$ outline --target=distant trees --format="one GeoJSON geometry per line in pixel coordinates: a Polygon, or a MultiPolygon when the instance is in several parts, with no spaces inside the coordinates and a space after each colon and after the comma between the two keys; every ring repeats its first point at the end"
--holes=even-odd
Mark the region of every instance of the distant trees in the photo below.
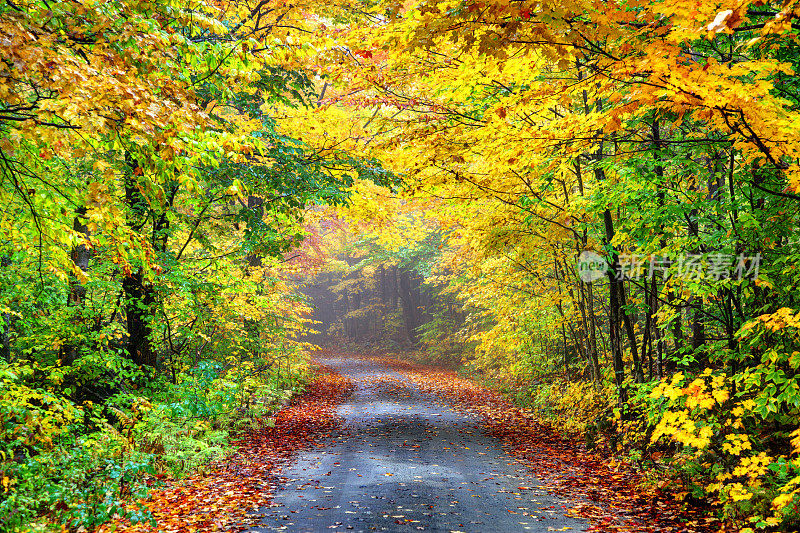
{"type": "MultiPolygon", "coordinates": [[[[424,271],[431,266],[425,262],[430,258],[431,242],[439,238],[435,236],[425,243],[414,243],[412,247],[392,252],[377,241],[368,227],[362,235],[350,235],[348,226],[341,224],[328,224],[323,240],[327,242],[328,260],[317,274],[305,282],[303,292],[308,295],[315,310],[313,319],[319,322],[311,338],[324,344],[344,342],[387,349],[400,347],[411,348],[419,346],[422,332],[420,328],[431,321],[442,297],[434,287],[424,284],[424,271]]],[[[312,231],[321,231],[320,226],[312,231]]]]}

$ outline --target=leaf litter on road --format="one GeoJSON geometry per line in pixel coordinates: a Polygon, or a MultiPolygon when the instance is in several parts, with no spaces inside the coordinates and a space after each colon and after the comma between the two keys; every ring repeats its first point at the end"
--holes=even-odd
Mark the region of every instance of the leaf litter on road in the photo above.
{"type": "Polygon", "coordinates": [[[378,359],[407,377],[423,391],[431,393],[452,404],[455,408],[480,416],[489,431],[509,446],[510,453],[543,481],[548,490],[579,502],[565,511],[567,515],[589,519],[593,525],[588,531],[675,533],[715,533],[737,531],[735,527],[717,520],[710,506],[693,506],[683,503],[665,486],[646,488],[643,475],[628,463],[587,450],[583,443],[565,436],[539,421],[529,412],[513,405],[500,394],[459,376],[454,372],[389,358],[378,359]]]}

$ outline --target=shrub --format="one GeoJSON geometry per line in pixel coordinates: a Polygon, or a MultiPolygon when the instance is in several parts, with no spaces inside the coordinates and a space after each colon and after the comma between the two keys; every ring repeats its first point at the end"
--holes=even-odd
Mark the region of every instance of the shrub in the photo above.
{"type": "Polygon", "coordinates": [[[2,439],[0,474],[3,490],[0,506],[0,529],[13,531],[22,529],[35,523],[43,515],[74,530],[80,527],[91,529],[117,514],[136,520],[147,518],[141,511],[126,509],[126,503],[133,496],[142,495],[145,488],[141,481],[143,474],[153,471],[151,456],[131,451],[129,442],[103,419],[92,414],[96,409],[89,403],[80,408],[65,398],[45,389],[31,387],[21,382],[20,377],[29,371],[25,366],[6,365],[1,369],[0,412],[2,439]],[[102,428],[91,432],[91,427],[102,428]]]}

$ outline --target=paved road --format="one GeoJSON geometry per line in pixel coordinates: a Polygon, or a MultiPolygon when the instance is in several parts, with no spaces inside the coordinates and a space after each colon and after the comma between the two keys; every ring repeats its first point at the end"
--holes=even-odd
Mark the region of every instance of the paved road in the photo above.
{"type": "Polygon", "coordinates": [[[302,453],[294,464],[282,472],[286,479],[278,486],[273,507],[261,510],[264,514],[263,524],[253,532],[289,531],[294,532],[363,531],[413,532],[418,531],[452,532],[585,531],[588,523],[562,515],[569,504],[554,498],[538,487],[538,481],[504,452],[500,442],[485,433],[476,419],[457,412],[435,398],[420,392],[403,376],[373,361],[357,359],[334,358],[321,361],[354,380],[356,391],[338,410],[345,421],[343,429],[316,449],[302,453]]]}

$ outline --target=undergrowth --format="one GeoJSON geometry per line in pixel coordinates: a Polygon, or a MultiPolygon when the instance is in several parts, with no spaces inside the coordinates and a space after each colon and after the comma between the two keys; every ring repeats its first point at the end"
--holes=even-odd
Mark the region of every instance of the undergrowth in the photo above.
{"type": "Polygon", "coordinates": [[[259,361],[243,362],[236,367],[225,369],[216,361],[201,361],[176,377],[175,383],[149,376],[138,375],[135,369],[125,382],[115,381],[117,391],[100,401],[79,400],[79,388],[71,398],[60,394],[36,377],[53,374],[52,369],[41,369],[33,365],[1,363],[0,374],[0,531],[89,531],[115,517],[124,517],[133,522],[151,520],[146,511],[130,506],[167,477],[180,477],[232,452],[231,438],[246,429],[271,424],[270,415],[292,395],[303,389],[311,377],[309,367],[298,359],[281,369],[259,361]]]}

